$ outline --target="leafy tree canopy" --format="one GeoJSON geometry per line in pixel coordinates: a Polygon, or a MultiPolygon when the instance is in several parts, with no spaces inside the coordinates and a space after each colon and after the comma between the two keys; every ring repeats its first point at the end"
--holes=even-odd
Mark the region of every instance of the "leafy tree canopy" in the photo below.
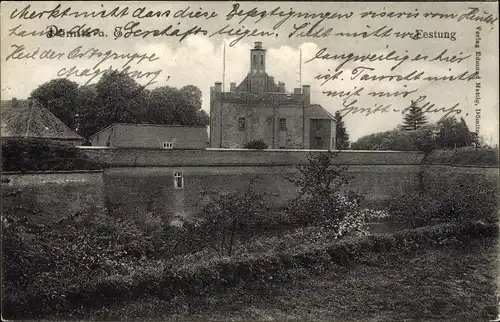
{"type": "Polygon", "coordinates": [[[116,122],[129,123],[171,124],[176,123],[184,125],[208,125],[208,114],[202,110],[202,91],[194,85],[187,85],[179,89],[167,86],[157,88],[150,91],[139,85],[136,81],[126,74],[117,72],[112,72],[103,75],[96,84],[81,86],[66,79],[55,79],[43,84],[33,91],[31,96],[47,108],[64,123],[84,137],[87,138],[104,128],[116,122]]]}

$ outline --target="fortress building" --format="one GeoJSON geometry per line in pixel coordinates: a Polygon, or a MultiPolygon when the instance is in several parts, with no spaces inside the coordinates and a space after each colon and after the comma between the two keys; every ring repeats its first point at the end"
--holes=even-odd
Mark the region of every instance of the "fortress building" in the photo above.
{"type": "Polygon", "coordinates": [[[273,77],[266,74],[266,50],[262,48],[262,42],[255,42],[255,47],[250,50],[250,70],[244,80],[236,87],[236,83],[230,83],[230,92],[222,92],[222,82],[216,82],[210,93],[210,148],[243,148],[248,141],[261,139],[268,144],[269,148],[278,149],[334,149],[335,143],[335,124],[333,116],[318,104],[311,104],[311,93],[309,85],[304,85],[300,88],[295,88],[292,94],[286,92],[284,83],[280,82],[276,84],[273,77]]]}

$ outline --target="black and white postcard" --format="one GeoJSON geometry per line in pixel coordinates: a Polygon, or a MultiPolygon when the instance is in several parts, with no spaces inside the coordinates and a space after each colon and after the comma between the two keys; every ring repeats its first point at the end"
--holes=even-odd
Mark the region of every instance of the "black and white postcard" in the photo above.
{"type": "Polygon", "coordinates": [[[500,321],[499,192],[499,11],[497,2],[338,2],[39,1],[6,1],[1,4],[1,136],[2,320],[198,321],[500,321]]]}

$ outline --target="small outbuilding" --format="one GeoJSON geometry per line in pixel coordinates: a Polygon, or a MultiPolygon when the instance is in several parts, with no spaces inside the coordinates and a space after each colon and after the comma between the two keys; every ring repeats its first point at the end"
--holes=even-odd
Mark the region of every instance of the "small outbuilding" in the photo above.
{"type": "Polygon", "coordinates": [[[10,100],[2,100],[0,109],[1,129],[1,135],[2,141],[5,140],[19,138],[43,139],[61,143],[71,144],[77,146],[82,144],[83,138],[67,126],[58,118],[34,99],[19,99],[13,98],[10,100]]]}
{"type": "Polygon", "coordinates": [[[206,126],[192,126],[176,125],[154,124],[115,123],[100,131],[90,137],[93,146],[125,148],[148,148],[171,149],[204,149],[208,147],[208,134],[206,126]]]}

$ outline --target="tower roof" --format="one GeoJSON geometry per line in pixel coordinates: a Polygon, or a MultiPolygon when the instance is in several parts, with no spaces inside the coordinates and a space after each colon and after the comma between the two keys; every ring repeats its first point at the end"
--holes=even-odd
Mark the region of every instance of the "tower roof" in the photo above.
{"type": "Polygon", "coordinates": [[[263,51],[267,50],[263,48],[262,43],[261,41],[257,41],[255,42],[254,43],[254,48],[251,49],[251,51],[256,51],[254,50],[263,51]]]}

